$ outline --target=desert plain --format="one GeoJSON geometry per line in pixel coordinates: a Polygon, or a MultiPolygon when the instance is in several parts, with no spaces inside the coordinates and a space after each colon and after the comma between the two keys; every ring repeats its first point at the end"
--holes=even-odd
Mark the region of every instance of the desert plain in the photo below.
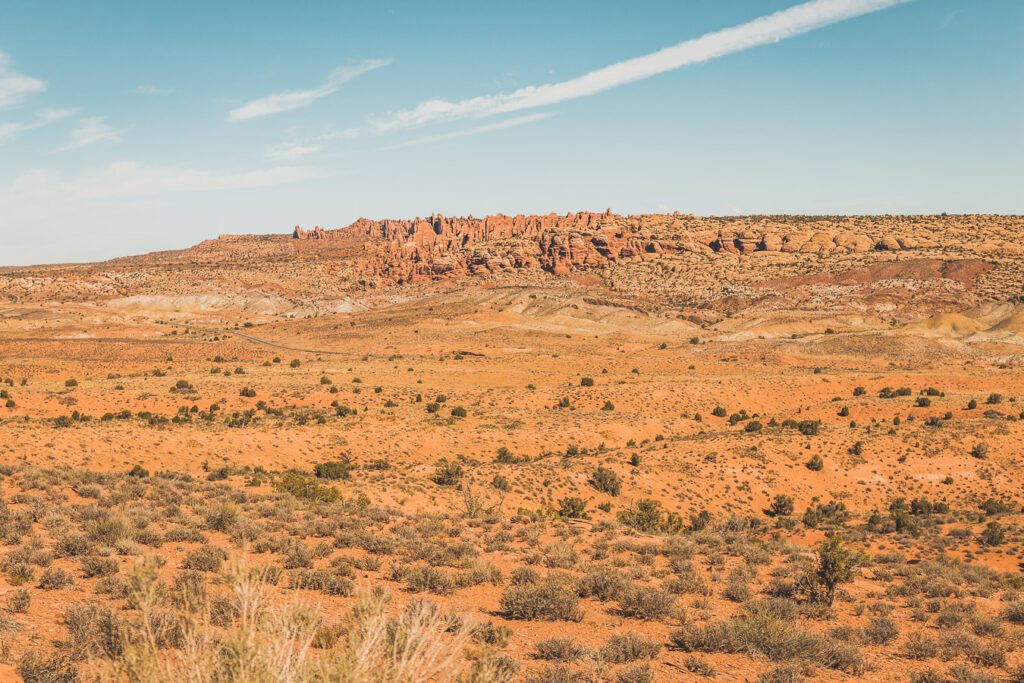
{"type": "Polygon", "coordinates": [[[223,236],[186,249],[96,263],[0,269],[0,676],[14,680],[424,680],[565,682],[610,681],[1024,681],[1024,462],[1024,218],[1008,216],[621,216],[608,213],[360,221],[343,229],[297,228],[274,235],[223,236]]]}

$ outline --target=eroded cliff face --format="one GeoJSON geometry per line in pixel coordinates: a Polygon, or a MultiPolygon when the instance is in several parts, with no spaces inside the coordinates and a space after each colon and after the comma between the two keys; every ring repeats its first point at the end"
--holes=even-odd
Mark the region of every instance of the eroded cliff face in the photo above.
{"type": "Polygon", "coordinates": [[[364,258],[360,259],[360,271],[384,284],[405,284],[426,278],[434,279],[461,275],[535,269],[559,275],[625,261],[655,258],[663,254],[696,253],[723,253],[741,255],[759,251],[827,255],[903,250],[937,246],[937,241],[918,227],[903,234],[860,228],[838,220],[810,230],[768,219],[763,226],[720,226],[718,220],[679,215],[620,216],[609,211],[601,213],[586,212],[539,215],[496,215],[483,218],[434,216],[407,220],[359,220],[344,229],[326,230],[318,226],[308,230],[295,226],[293,237],[299,240],[340,240],[357,235],[366,238],[364,258]]]}

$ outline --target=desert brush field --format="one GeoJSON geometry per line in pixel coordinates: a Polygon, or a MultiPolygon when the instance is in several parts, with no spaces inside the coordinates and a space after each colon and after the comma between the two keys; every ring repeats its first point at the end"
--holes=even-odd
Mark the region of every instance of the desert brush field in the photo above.
{"type": "Polygon", "coordinates": [[[222,236],[188,249],[90,264],[0,268],[0,678],[29,681],[427,681],[560,683],[678,681],[1024,681],[1024,253],[1019,216],[622,216],[606,213],[360,222],[342,229],[301,228],[275,235],[222,236]]]}

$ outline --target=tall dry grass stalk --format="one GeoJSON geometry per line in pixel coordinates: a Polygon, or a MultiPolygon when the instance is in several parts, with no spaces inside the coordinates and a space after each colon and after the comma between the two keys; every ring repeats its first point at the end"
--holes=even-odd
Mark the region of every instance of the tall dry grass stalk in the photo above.
{"type": "Polygon", "coordinates": [[[124,652],[101,666],[98,680],[123,683],[384,683],[453,682],[470,676],[464,655],[472,634],[471,624],[445,615],[432,603],[417,600],[389,616],[389,596],[381,591],[360,593],[341,629],[341,636],[335,647],[317,651],[312,645],[322,622],[317,610],[299,601],[275,605],[262,570],[249,567],[242,557],[233,559],[225,575],[238,607],[238,617],[227,629],[212,626],[208,611],[177,610],[169,615],[165,585],[158,579],[155,564],[137,565],[130,578],[130,603],[139,610],[139,620],[123,630],[124,652]]]}

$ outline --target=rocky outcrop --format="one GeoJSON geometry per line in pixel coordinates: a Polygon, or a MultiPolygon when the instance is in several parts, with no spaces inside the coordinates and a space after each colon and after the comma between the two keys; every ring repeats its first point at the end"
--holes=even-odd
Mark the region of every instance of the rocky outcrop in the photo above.
{"type": "Polygon", "coordinates": [[[936,243],[918,236],[897,236],[835,226],[833,222],[816,220],[804,222],[830,226],[804,229],[788,220],[767,217],[762,227],[748,219],[704,218],[681,214],[665,215],[620,216],[608,210],[602,213],[589,212],[537,215],[494,215],[481,218],[434,215],[406,220],[373,220],[362,218],[345,228],[326,230],[318,226],[307,231],[296,225],[292,238],[340,244],[359,240],[362,256],[355,261],[362,278],[382,284],[405,284],[421,280],[535,270],[561,275],[581,270],[600,269],[616,263],[657,259],[674,254],[730,254],[742,257],[759,253],[832,255],[904,250],[932,246],[936,243]]]}
{"type": "Polygon", "coordinates": [[[873,250],[886,251],[897,251],[922,247],[936,246],[935,241],[905,237],[895,237],[890,235],[876,236],[848,232],[798,231],[783,233],[772,231],[745,230],[720,233],[710,246],[714,251],[742,254],[759,251],[818,254],[849,253],[865,253],[873,250]]]}
{"type": "Polygon", "coordinates": [[[327,239],[328,233],[321,226],[316,226],[308,231],[305,230],[299,226],[295,226],[292,236],[294,239],[303,240],[320,240],[327,239]]]}

